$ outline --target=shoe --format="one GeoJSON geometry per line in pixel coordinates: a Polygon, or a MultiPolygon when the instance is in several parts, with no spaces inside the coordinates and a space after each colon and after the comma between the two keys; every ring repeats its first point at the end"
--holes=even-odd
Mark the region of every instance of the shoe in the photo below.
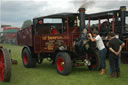
{"type": "Polygon", "coordinates": [[[103,75],[107,72],[106,71],[105,69],[101,69],[101,70],[100,74],[103,75]]]}
{"type": "Polygon", "coordinates": [[[120,72],[117,72],[117,77],[120,77],[120,72]]]}
{"type": "Polygon", "coordinates": [[[111,77],[114,78],[115,76],[115,72],[112,72],[111,77]]]}

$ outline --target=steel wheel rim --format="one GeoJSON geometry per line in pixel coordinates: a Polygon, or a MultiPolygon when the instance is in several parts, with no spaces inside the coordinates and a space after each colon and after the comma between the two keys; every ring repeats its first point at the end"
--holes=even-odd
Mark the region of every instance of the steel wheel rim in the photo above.
{"type": "Polygon", "coordinates": [[[4,79],[5,67],[4,60],[4,56],[2,51],[0,49],[0,81],[3,81],[4,79]]]}
{"type": "Polygon", "coordinates": [[[61,57],[59,57],[57,61],[57,66],[60,72],[64,71],[64,67],[65,63],[64,65],[64,59],[61,57]]]}
{"type": "Polygon", "coordinates": [[[28,64],[28,60],[27,55],[28,54],[24,53],[24,64],[28,64]]]}

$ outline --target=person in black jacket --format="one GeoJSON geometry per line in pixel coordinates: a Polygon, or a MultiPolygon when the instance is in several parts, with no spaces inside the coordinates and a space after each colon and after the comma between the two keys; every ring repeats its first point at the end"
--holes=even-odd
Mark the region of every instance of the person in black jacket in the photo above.
{"type": "Polygon", "coordinates": [[[111,76],[113,77],[118,76],[116,77],[120,77],[120,68],[119,63],[120,65],[119,61],[118,57],[119,59],[118,55],[119,56],[122,49],[121,43],[122,44],[119,40],[120,39],[115,38],[115,33],[111,32],[110,35],[110,39],[108,47],[110,52],[109,53],[109,58],[110,68],[112,69],[112,73],[111,76]]]}

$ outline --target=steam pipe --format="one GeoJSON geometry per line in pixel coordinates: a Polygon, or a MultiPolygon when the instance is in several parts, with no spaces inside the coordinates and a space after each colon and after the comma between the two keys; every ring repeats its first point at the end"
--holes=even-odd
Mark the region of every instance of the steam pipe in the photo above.
{"type": "Polygon", "coordinates": [[[125,16],[126,6],[122,6],[120,7],[121,15],[121,25],[122,31],[121,29],[122,32],[121,33],[125,32],[125,16]]]}
{"type": "Polygon", "coordinates": [[[85,27],[85,8],[79,8],[79,11],[80,15],[79,13],[80,25],[80,33],[82,33],[82,32],[85,27]]]}
{"type": "Polygon", "coordinates": [[[69,47],[69,28],[68,19],[68,15],[67,17],[67,44],[69,47]]]}
{"type": "Polygon", "coordinates": [[[112,28],[112,32],[114,32],[114,22],[115,24],[114,20],[114,16],[113,14],[113,19],[112,28]]]}
{"type": "Polygon", "coordinates": [[[98,28],[100,29],[98,29],[100,33],[101,26],[100,19],[98,20],[99,22],[98,28]]]}
{"type": "Polygon", "coordinates": [[[90,18],[88,18],[88,33],[90,33],[90,18]]]}

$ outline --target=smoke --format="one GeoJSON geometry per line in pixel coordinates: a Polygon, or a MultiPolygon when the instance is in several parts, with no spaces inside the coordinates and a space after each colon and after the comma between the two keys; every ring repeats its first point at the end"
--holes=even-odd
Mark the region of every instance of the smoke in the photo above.
{"type": "Polygon", "coordinates": [[[84,0],[81,6],[79,7],[82,8],[86,8],[86,9],[91,6],[95,4],[95,2],[93,1],[88,1],[84,0]]]}
{"type": "Polygon", "coordinates": [[[81,8],[85,8],[86,9],[93,6],[95,3],[93,0],[74,0],[70,2],[73,3],[74,7],[77,7],[77,9],[81,8]]]}

